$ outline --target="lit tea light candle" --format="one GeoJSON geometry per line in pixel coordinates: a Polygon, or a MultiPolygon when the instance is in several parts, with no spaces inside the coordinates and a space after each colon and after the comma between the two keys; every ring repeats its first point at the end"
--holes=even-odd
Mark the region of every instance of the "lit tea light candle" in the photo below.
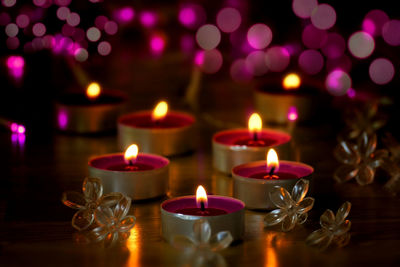
{"type": "Polygon", "coordinates": [[[271,209],[275,207],[269,199],[269,192],[276,186],[280,186],[290,191],[297,181],[302,178],[310,179],[313,172],[313,168],[305,164],[291,161],[279,161],[276,151],[273,149],[269,149],[266,160],[247,163],[235,167],[232,171],[233,180],[234,196],[244,202],[247,208],[254,209],[271,209]]]}
{"type": "Polygon", "coordinates": [[[274,147],[287,156],[288,156],[289,146],[289,142],[292,137],[288,134],[283,132],[272,130],[262,129],[262,121],[260,117],[257,113],[253,113],[249,119],[248,125],[248,129],[239,129],[227,130],[216,133],[213,137],[213,164],[216,169],[222,172],[230,174],[233,167],[240,164],[257,160],[263,159],[268,149],[274,147]]]}
{"type": "Polygon", "coordinates": [[[269,81],[260,85],[255,91],[254,95],[255,105],[261,116],[264,120],[272,123],[283,124],[288,123],[288,115],[293,107],[297,110],[299,121],[306,121],[316,116],[315,110],[319,109],[319,113],[325,110],[318,108],[323,106],[322,102],[326,101],[327,94],[323,94],[322,90],[317,89],[323,86],[321,85],[312,85],[303,83],[303,82],[299,75],[295,73],[289,73],[280,82],[274,81],[269,81]]]}
{"type": "Polygon", "coordinates": [[[91,133],[111,131],[115,129],[118,116],[123,112],[123,108],[127,101],[127,97],[123,92],[115,90],[103,90],[99,83],[93,82],[87,86],[85,93],[73,91],[74,92],[68,92],[60,96],[55,105],[56,113],[56,127],[60,130],[68,132],[81,133],[91,133]]]}
{"type": "Polygon", "coordinates": [[[182,154],[193,149],[194,145],[193,135],[195,130],[193,128],[195,120],[193,116],[187,113],[168,110],[168,104],[164,101],[160,101],[152,111],[141,111],[121,116],[118,121],[118,136],[120,145],[124,147],[134,142],[138,144],[144,152],[153,153],[168,156],[182,154]]]}
{"type": "Polygon", "coordinates": [[[175,198],[164,201],[161,205],[162,235],[169,242],[174,236],[179,235],[193,236],[193,225],[195,221],[202,218],[206,218],[209,222],[213,232],[226,231],[230,231],[230,232],[235,240],[242,239],[244,232],[244,210],[245,204],[241,201],[233,198],[222,196],[208,195],[203,187],[199,186],[196,193],[196,196],[187,196],[175,198]]]}
{"type": "Polygon", "coordinates": [[[169,160],[160,156],[151,154],[139,153],[139,148],[135,143],[127,148],[124,154],[120,153],[116,154],[109,154],[96,157],[89,160],[89,173],[91,177],[96,177],[102,180],[103,186],[105,192],[120,192],[126,194],[134,200],[149,199],[165,195],[168,189],[169,175],[169,160]]]}

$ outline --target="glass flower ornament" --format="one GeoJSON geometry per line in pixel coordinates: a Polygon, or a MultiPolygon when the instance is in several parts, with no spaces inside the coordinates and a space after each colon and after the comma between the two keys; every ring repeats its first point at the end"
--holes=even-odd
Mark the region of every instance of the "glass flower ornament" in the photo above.
{"type": "Polygon", "coordinates": [[[91,230],[88,235],[91,240],[95,242],[104,242],[104,247],[109,247],[114,245],[120,242],[126,241],[130,234],[130,230],[135,226],[136,218],[131,215],[127,215],[129,211],[131,204],[131,199],[126,196],[121,194],[118,202],[114,205],[113,201],[107,202],[102,202],[99,206],[95,211],[95,215],[96,227],[91,230]]]}
{"type": "Polygon", "coordinates": [[[384,186],[385,189],[394,194],[400,193],[400,144],[391,134],[387,133],[382,139],[385,146],[389,152],[389,156],[383,161],[382,167],[388,174],[390,178],[389,179],[384,186]]]}
{"type": "Polygon", "coordinates": [[[212,236],[211,235],[212,230],[208,220],[204,219],[196,220],[193,226],[193,236],[178,235],[173,237],[170,244],[177,249],[184,251],[184,256],[190,264],[190,266],[226,266],[226,263],[223,257],[215,252],[217,252],[226,248],[232,243],[233,237],[229,231],[221,231],[212,236]]]}
{"type": "Polygon", "coordinates": [[[307,220],[308,214],[307,212],[311,210],[313,206],[314,202],[314,198],[310,197],[305,197],[308,191],[309,187],[309,181],[304,179],[300,179],[295,185],[292,190],[292,195],[283,187],[275,186],[269,194],[270,199],[274,205],[279,208],[268,213],[264,219],[265,226],[272,226],[278,224],[282,222],[282,231],[289,231],[293,229],[296,224],[303,224],[307,220]]]}
{"type": "Polygon", "coordinates": [[[317,248],[321,250],[328,248],[331,243],[335,243],[337,246],[342,247],[348,244],[350,240],[350,236],[349,231],[351,227],[351,223],[350,220],[345,220],[349,213],[351,208],[351,202],[346,202],[337,210],[336,216],[329,208],[321,215],[320,220],[320,224],[322,228],[313,232],[307,237],[306,242],[309,245],[317,248]]]}
{"type": "Polygon", "coordinates": [[[345,132],[345,136],[350,139],[354,139],[358,138],[361,134],[365,132],[369,135],[373,134],[385,125],[387,120],[386,116],[378,112],[378,104],[368,104],[363,107],[353,108],[347,112],[348,113],[344,116],[344,120],[347,126],[347,130],[345,132]]]}
{"type": "Polygon", "coordinates": [[[382,149],[376,150],[377,140],[376,134],[369,135],[364,131],[357,140],[357,144],[346,140],[340,140],[338,146],[334,149],[334,154],[338,161],[343,164],[334,172],[334,179],[340,183],[345,182],[354,178],[359,185],[366,185],[373,182],[375,175],[376,168],[381,166],[388,154],[388,150],[382,149]]]}

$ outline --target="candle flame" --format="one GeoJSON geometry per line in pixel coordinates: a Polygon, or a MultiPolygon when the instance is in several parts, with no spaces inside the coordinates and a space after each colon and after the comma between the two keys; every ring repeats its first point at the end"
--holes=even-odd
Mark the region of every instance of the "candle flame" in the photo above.
{"type": "Polygon", "coordinates": [[[274,166],[275,169],[274,172],[277,172],[279,168],[279,161],[278,156],[275,150],[270,148],[267,154],[267,171],[271,170],[274,166]]]}
{"type": "Polygon", "coordinates": [[[166,115],[168,111],[168,104],[164,101],[160,101],[156,106],[153,111],[152,115],[152,119],[157,121],[163,119],[166,115]]]}
{"type": "Polygon", "coordinates": [[[196,203],[198,208],[202,207],[201,206],[201,202],[205,203],[204,204],[204,207],[207,208],[208,206],[208,201],[207,194],[203,186],[199,185],[196,192],[196,203]]]}
{"type": "Polygon", "coordinates": [[[100,94],[101,90],[101,88],[99,84],[95,82],[93,82],[88,85],[86,92],[87,97],[92,100],[96,99],[100,94]]]}
{"type": "Polygon", "coordinates": [[[129,164],[136,162],[137,157],[139,150],[138,146],[135,144],[131,144],[126,150],[124,156],[125,161],[129,164]]]}
{"type": "Polygon", "coordinates": [[[251,133],[259,133],[261,131],[262,127],[262,121],[260,115],[257,113],[253,113],[250,117],[248,121],[248,128],[251,133]]]}
{"type": "Polygon", "coordinates": [[[283,81],[283,86],[285,90],[292,90],[297,89],[299,88],[301,84],[301,80],[299,76],[297,74],[293,73],[286,75],[283,81]]]}

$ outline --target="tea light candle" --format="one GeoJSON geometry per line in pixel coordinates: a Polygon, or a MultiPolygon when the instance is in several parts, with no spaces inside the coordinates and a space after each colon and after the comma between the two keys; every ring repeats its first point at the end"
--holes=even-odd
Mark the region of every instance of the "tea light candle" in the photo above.
{"type": "Polygon", "coordinates": [[[193,138],[194,132],[193,126],[195,121],[194,117],[186,113],[173,111],[168,111],[168,105],[165,101],[160,101],[153,111],[141,111],[121,116],[118,121],[118,136],[120,145],[124,147],[133,142],[137,143],[143,151],[168,156],[180,154],[193,150],[194,146],[194,142],[193,138]]]}
{"type": "Polygon", "coordinates": [[[279,131],[262,129],[262,121],[260,117],[256,112],[249,118],[248,129],[239,129],[227,130],[216,133],[213,137],[212,145],[213,147],[213,164],[216,169],[224,173],[230,174],[233,167],[245,163],[265,158],[265,154],[269,148],[274,147],[287,156],[289,149],[289,142],[292,138],[289,134],[279,131]]]}
{"type": "Polygon", "coordinates": [[[171,241],[172,238],[177,235],[193,236],[193,225],[196,220],[203,218],[208,220],[214,233],[221,231],[230,231],[231,234],[234,240],[242,239],[244,232],[244,203],[241,201],[230,197],[207,195],[203,187],[199,186],[196,193],[196,196],[187,196],[175,198],[164,201],[161,205],[162,235],[167,241],[171,241]]]}
{"type": "Polygon", "coordinates": [[[256,108],[264,120],[272,123],[285,124],[288,122],[288,115],[292,107],[296,108],[298,112],[298,121],[305,121],[309,120],[316,115],[316,111],[321,105],[321,101],[324,101],[324,97],[318,89],[314,86],[302,84],[300,77],[296,74],[292,73],[284,77],[282,84],[275,82],[269,82],[257,88],[254,93],[254,99],[256,108]]]}
{"type": "Polygon", "coordinates": [[[90,159],[89,164],[89,176],[96,177],[102,180],[103,186],[105,192],[120,192],[128,195],[131,199],[136,200],[149,199],[165,195],[168,189],[169,175],[169,160],[163,157],[156,155],[142,153],[138,153],[138,146],[135,144],[129,146],[125,153],[104,155],[90,159]]]}
{"type": "Polygon", "coordinates": [[[62,131],[77,133],[91,133],[111,131],[115,129],[118,116],[122,113],[123,108],[127,101],[126,95],[120,91],[114,90],[101,90],[99,83],[92,83],[87,86],[86,94],[79,92],[70,92],[60,96],[55,105],[56,122],[56,128],[62,131]]]}
{"type": "Polygon", "coordinates": [[[247,208],[254,209],[272,209],[276,207],[270,202],[269,195],[274,186],[280,186],[290,191],[300,178],[310,179],[313,172],[313,168],[305,164],[289,161],[279,161],[276,151],[273,149],[269,149],[266,163],[265,160],[247,163],[237,166],[232,170],[234,196],[244,202],[247,208]]]}

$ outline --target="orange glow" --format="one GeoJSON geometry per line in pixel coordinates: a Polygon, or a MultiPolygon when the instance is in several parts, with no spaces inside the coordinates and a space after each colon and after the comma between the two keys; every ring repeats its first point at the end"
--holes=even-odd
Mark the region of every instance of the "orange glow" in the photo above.
{"type": "Polygon", "coordinates": [[[135,226],[135,227],[130,230],[130,235],[126,243],[126,245],[129,251],[129,257],[127,261],[127,265],[125,266],[134,267],[139,266],[140,251],[141,245],[139,241],[140,241],[140,233],[138,230],[138,225],[135,226]]]}
{"type": "Polygon", "coordinates": [[[253,113],[250,117],[248,121],[248,128],[251,133],[259,133],[261,131],[262,127],[262,122],[261,118],[258,113],[253,113]]]}
{"type": "Polygon", "coordinates": [[[275,172],[277,172],[279,168],[279,163],[278,156],[275,150],[270,148],[267,154],[267,169],[269,170],[274,167],[275,168],[275,172]]]}
{"type": "Polygon", "coordinates": [[[201,208],[201,202],[205,203],[204,204],[204,206],[206,209],[208,205],[208,201],[207,194],[203,186],[199,185],[196,192],[196,201],[197,207],[201,208]]]}
{"type": "Polygon", "coordinates": [[[99,84],[95,82],[93,82],[88,85],[86,92],[87,97],[92,100],[96,99],[100,94],[101,92],[101,88],[99,84]]]}
{"type": "Polygon", "coordinates": [[[290,90],[297,89],[299,88],[301,84],[301,80],[299,76],[297,74],[293,73],[286,75],[283,81],[283,86],[285,90],[290,90]]]}
{"type": "Polygon", "coordinates": [[[125,161],[129,163],[133,163],[136,162],[137,157],[139,150],[137,145],[135,144],[131,144],[126,150],[124,156],[125,161]]]}
{"type": "Polygon", "coordinates": [[[164,101],[160,101],[156,106],[153,111],[152,115],[152,119],[156,121],[159,120],[163,119],[166,115],[168,111],[168,104],[164,101]]]}

